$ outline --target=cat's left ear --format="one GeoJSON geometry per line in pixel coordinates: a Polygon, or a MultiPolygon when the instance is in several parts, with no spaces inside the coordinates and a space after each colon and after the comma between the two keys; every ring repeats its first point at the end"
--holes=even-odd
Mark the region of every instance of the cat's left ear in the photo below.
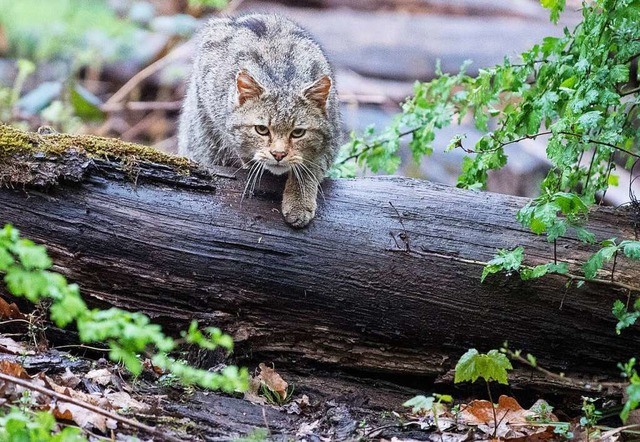
{"type": "Polygon", "coordinates": [[[318,106],[321,110],[326,111],[326,106],[332,83],[331,77],[325,75],[310,85],[306,87],[303,91],[303,96],[318,106]]]}

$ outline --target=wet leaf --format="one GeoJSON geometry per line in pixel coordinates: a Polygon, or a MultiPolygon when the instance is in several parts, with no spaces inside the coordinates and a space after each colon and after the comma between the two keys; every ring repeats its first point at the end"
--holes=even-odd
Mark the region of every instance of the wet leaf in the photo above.
{"type": "Polygon", "coordinates": [[[85,88],[78,84],[77,84],[69,88],[69,95],[71,104],[74,108],[75,114],[83,120],[88,121],[103,121],[105,117],[104,112],[100,109],[101,103],[100,99],[98,98],[85,88]]]}

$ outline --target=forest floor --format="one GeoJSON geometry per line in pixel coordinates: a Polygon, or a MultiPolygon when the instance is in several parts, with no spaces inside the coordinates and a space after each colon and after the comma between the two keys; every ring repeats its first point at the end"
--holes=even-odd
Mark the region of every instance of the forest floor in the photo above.
{"type": "MultiPolygon", "coordinates": [[[[260,362],[253,372],[250,390],[243,394],[223,394],[183,385],[170,375],[163,373],[145,360],[142,375],[134,377],[121,366],[103,358],[93,359],[79,354],[98,354],[95,348],[79,345],[72,349],[41,348],[0,333],[0,373],[20,378],[29,383],[22,386],[4,382],[0,402],[19,403],[21,408],[49,410],[63,426],[81,427],[88,440],[131,440],[135,436],[141,440],[164,441],[398,441],[469,441],[473,440],[538,441],[564,440],[565,436],[573,434],[575,440],[582,440],[586,435],[580,432],[580,412],[576,410],[576,392],[562,397],[562,403],[573,401],[573,409],[555,410],[545,401],[523,392],[492,386],[493,390],[507,393],[499,397],[496,410],[497,427],[488,401],[480,399],[461,400],[458,396],[477,398],[484,397],[483,390],[455,389],[452,383],[409,380],[413,384],[420,383],[420,389],[360,374],[335,373],[329,370],[304,368],[281,370],[260,362]],[[452,403],[444,394],[441,403],[420,395],[421,391],[435,389],[456,395],[452,403]],[[525,410],[512,395],[521,396],[523,402],[532,405],[525,410]],[[402,404],[415,397],[409,407],[402,404]]],[[[617,440],[619,433],[614,430],[608,436],[600,421],[599,440],[617,440]]]]}

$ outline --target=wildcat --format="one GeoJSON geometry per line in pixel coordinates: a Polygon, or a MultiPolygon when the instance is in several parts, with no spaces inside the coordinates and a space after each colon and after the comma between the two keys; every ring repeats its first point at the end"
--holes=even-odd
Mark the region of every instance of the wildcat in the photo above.
{"type": "Polygon", "coordinates": [[[340,142],[341,124],[332,70],[321,48],[308,33],[290,20],[276,15],[252,14],[234,18],[213,18],[200,33],[196,56],[180,118],[178,141],[180,154],[206,166],[214,165],[233,166],[249,168],[246,190],[266,170],[276,175],[288,174],[282,201],[282,213],[286,222],[296,228],[305,227],[315,215],[318,189],[325,173],[332,164],[340,142]]]}

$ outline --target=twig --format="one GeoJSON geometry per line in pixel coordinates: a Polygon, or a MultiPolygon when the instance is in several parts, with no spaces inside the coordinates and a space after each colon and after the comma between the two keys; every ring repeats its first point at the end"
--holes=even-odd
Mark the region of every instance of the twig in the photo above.
{"type": "Polygon", "coordinates": [[[188,42],[173,49],[166,54],[137,73],[128,81],[112,96],[105,102],[104,106],[108,108],[108,107],[120,102],[144,80],[162,69],[180,57],[188,53],[192,50],[192,44],[188,42]]]}
{"type": "Polygon", "coordinates": [[[222,10],[222,13],[227,14],[231,14],[237,10],[240,5],[245,1],[243,0],[231,0],[227,6],[222,10]]]}
{"type": "Polygon", "coordinates": [[[568,377],[555,373],[537,365],[533,365],[530,361],[517,354],[510,349],[506,349],[507,353],[509,357],[532,368],[550,378],[558,380],[569,385],[581,387],[582,386],[589,383],[598,384],[599,386],[608,387],[624,388],[627,384],[618,382],[590,382],[568,377]]]}
{"type": "Polygon", "coordinates": [[[266,416],[266,412],[264,407],[262,407],[262,412],[263,420],[264,422],[269,435],[270,436],[272,436],[272,433],[266,416]]]}
{"type": "Polygon", "coordinates": [[[54,346],[53,349],[72,348],[79,348],[97,351],[104,352],[108,352],[111,350],[107,348],[101,348],[90,346],[83,344],[71,344],[69,345],[54,346]]]}
{"type": "Polygon", "coordinates": [[[55,398],[60,401],[73,404],[109,418],[159,437],[163,438],[172,442],[180,442],[180,440],[169,435],[157,428],[146,425],[103,409],[96,406],[76,399],[41,386],[35,384],[27,380],[12,376],[4,373],[0,373],[0,379],[23,387],[55,398]]]}
{"type": "MultiPolygon", "coordinates": [[[[365,147],[358,152],[347,157],[336,163],[338,165],[344,164],[350,160],[357,158],[361,155],[367,151],[373,149],[373,145],[365,144],[365,147]]],[[[401,133],[397,135],[397,138],[401,138],[408,135],[412,134],[421,128],[414,128],[401,133]]],[[[378,141],[377,144],[385,144],[393,140],[389,138],[382,140],[378,141]]]]}
{"type": "Polygon", "coordinates": [[[150,101],[133,101],[135,102],[105,104],[101,106],[101,110],[105,112],[115,112],[125,110],[137,111],[158,110],[172,111],[179,110],[183,102],[181,101],[160,102],[150,101]]]}
{"type": "Polygon", "coordinates": [[[610,437],[622,432],[636,428],[640,428],[640,424],[633,424],[616,428],[615,428],[606,432],[602,433],[600,440],[606,440],[610,438],[610,437]]]}
{"type": "MultiPolygon", "coordinates": [[[[392,203],[393,202],[389,201],[389,205],[393,208],[397,215],[400,223],[403,229],[403,233],[399,234],[400,239],[404,242],[405,246],[405,251],[410,252],[411,252],[409,241],[409,236],[403,221],[402,217],[397,209],[392,203]]],[[[394,235],[394,239],[395,241],[395,237],[394,235]]]]}

